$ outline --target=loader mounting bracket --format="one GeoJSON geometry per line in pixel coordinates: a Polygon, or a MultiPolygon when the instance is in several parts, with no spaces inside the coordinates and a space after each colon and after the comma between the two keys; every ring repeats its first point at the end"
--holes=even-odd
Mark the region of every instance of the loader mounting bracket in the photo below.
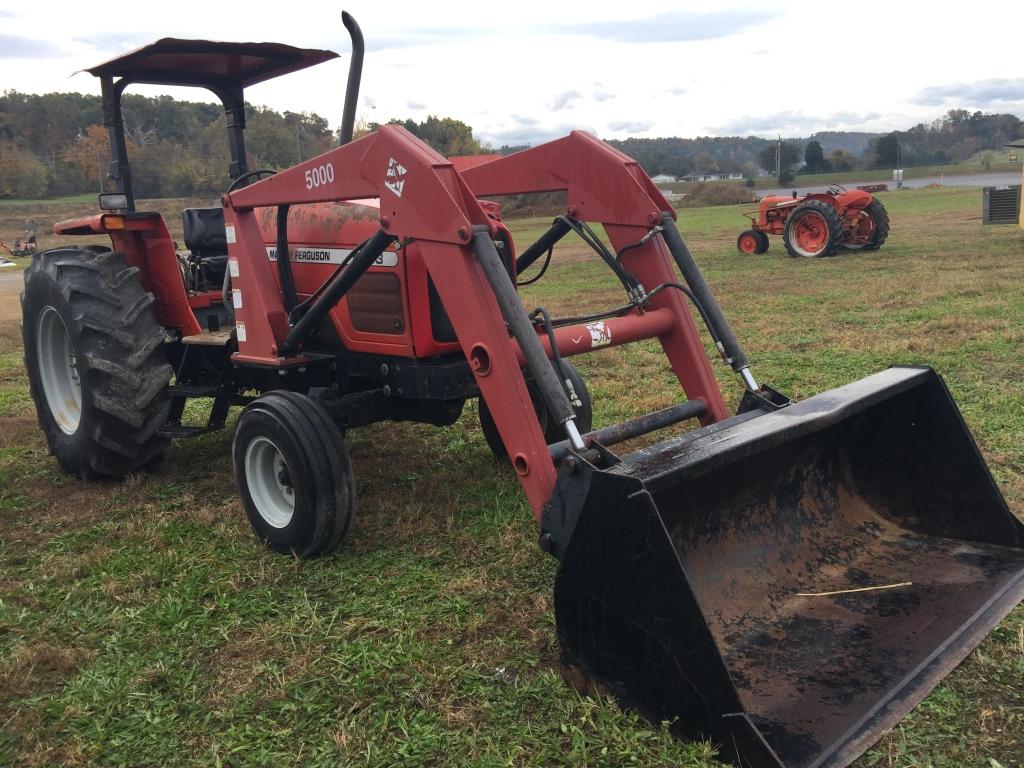
{"type": "Polygon", "coordinates": [[[551,500],[543,509],[540,524],[540,546],[549,554],[560,560],[567,547],[577,523],[580,513],[589,494],[593,476],[599,469],[576,454],[565,457],[560,464],[558,477],[551,500]]]}
{"type": "Polygon", "coordinates": [[[758,410],[772,412],[791,405],[793,401],[787,396],[768,386],[762,384],[760,390],[756,392],[749,390],[744,391],[736,414],[741,414],[758,410]]]}

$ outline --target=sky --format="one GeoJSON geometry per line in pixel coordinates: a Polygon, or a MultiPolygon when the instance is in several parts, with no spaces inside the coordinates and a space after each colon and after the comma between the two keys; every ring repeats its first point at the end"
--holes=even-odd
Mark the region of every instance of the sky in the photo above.
{"type": "MultiPolygon", "coordinates": [[[[232,41],[270,41],[338,51],[340,58],[248,89],[247,101],[281,110],[316,112],[339,124],[351,46],[339,16],[343,7],[358,19],[368,44],[357,116],[365,121],[446,116],[471,124],[477,136],[494,146],[542,143],[580,127],[604,138],[727,135],[802,137],[821,130],[888,131],[935,119],[954,107],[1024,115],[1024,11],[1018,3],[997,1],[955,6],[902,0],[810,3],[784,0],[727,3],[651,0],[630,3],[536,2],[413,3],[347,0],[343,3],[295,0],[285,4],[252,3],[248,14],[240,2],[135,2],[110,5],[57,1],[0,0],[0,89],[34,93],[76,91],[99,94],[98,80],[86,73],[72,74],[164,36],[232,41]]],[[[214,101],[205,90],[133,86],[130,92],[214,101]]]]}

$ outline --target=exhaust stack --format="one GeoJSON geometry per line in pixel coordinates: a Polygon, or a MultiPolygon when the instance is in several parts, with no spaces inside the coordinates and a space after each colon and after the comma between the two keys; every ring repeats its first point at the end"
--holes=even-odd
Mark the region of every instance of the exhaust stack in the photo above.
{"type": "Polygon", "coordinates": [[[355,112],[358,98],[365,47],[362,32],[354,17],[346,11],[342,11],[342,18],[343,24],[349,32],[352,43],[352,55],[350,63],[342,122],[339,134],[339,146],[345,145],[352,140],[355,118],[355,112]]]}

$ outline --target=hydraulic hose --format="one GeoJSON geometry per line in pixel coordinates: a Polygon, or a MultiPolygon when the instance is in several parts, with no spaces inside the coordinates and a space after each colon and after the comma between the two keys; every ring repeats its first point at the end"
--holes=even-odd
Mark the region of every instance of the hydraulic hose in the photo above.
{"type": "Polygon", "coordinates": [[[753,391],[758,391],[760,387],[749,370],[749,360],[710,289],[669,212],[662,212],[662,235],[686,282],[695,297],[697,305],[703,308],[706,320],[718,338],[719,350],[734,371],[742,376],[747,387],[753,391]]]}

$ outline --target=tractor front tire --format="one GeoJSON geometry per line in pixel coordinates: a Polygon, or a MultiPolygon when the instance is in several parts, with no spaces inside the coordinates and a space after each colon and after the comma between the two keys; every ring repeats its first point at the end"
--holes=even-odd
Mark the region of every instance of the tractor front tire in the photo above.
{"type": "Polygon", "coordinates": [[[349,529],[353,515],[355,494],[352,465],[340,431],[326,410],[317,402],[302,394],[286,391],[270,391],[246,406],[238,420],[232,451],[236,485],[249,521],[256,535],[275,551],[303,558],[330,553],[338,547],[349,529]]]}
{"type": "Polygon", "coordinates": [[[25,286],[21,295],[24,360],[39,422],[51,452],[65,471],[82,479],[119,478],[158,462],[170,441],[157,433],[167,420],[171,403],[166,390],[173,371],[164,353],[165,332],[157,320],[154,296],[143,288],[137,268],[128,265],[123,254],[100,248],[63,247],[37,253],[24,275],[25,286]]]}
{"type": "Polygon", "coordinates": [[[820,200],[811,199],[804,202],[791,213],[786,223],[783,234],[783,244],[791,257],[824,257],[832,254],[840,247],[843,237],[843,222],[834,207],[820,200]]]}
{"type": "Polygon", "coordinates": [[[762,231],[750,229],[745,231],[738,236],[737,241],[737,247],[740,252],[749,255],[760,255],[766,253],[769,247],[769,242],[767,234],[762,231]]]}
{"type": "MultiPolygon", "coordinates": [[[[563,377],[569,380],[576,395],[576,400],[572,404],[576,413],[576,426],[581,434],[588,432],[592,429],[593,415],[592,400],[584,379],[575,366],[563,359],[561,362],[563,377]]],[[[550,444],[565,439],[564,427],[551,418],[540,392],[532,380],[527,379],[527,386],[541,430],[547,443],[550,444]]],[[[484,437],[495,459],[503,460],[507,459],[508,453],[488,407],[482,397],[479,400],[479,419],[484,437]]]]}

